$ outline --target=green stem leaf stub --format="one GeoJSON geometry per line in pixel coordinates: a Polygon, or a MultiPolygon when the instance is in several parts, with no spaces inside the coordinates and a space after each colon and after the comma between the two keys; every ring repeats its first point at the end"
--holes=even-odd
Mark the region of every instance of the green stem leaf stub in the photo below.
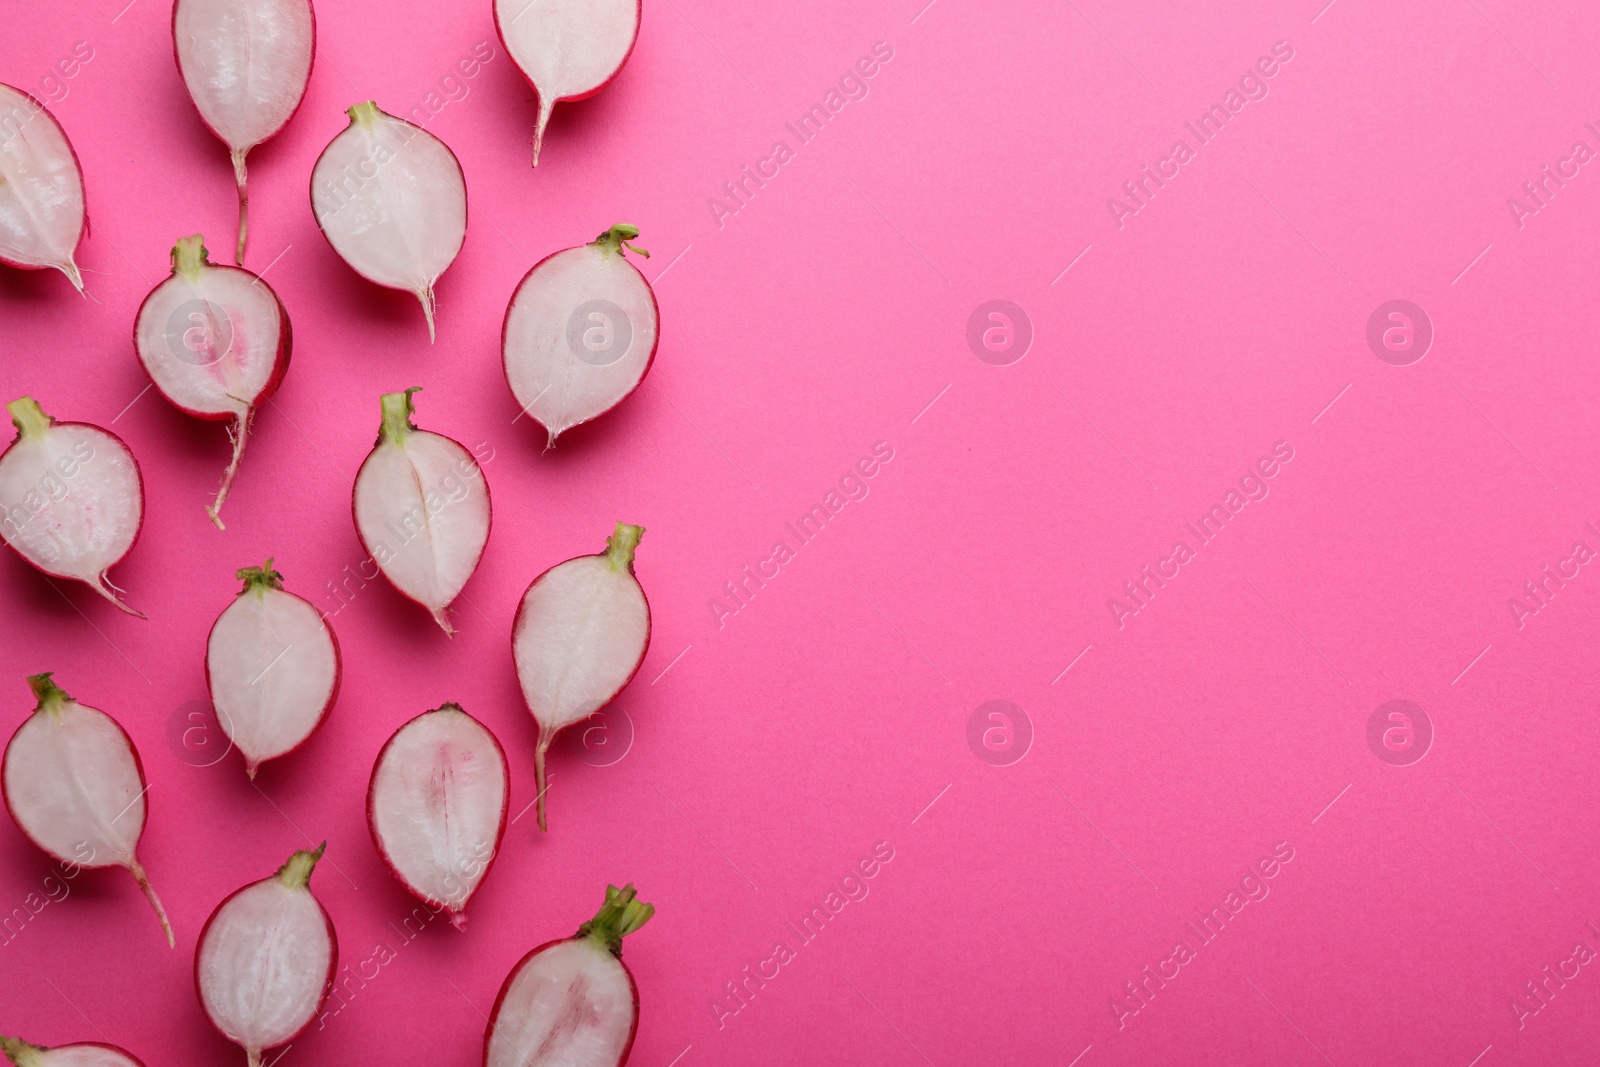
{"type": "Polygon", "coordinates": [[[598,942],[614,955],[621,956],[622,939],[642,927],[655,913],[653,905],[636,900],[636,889],[630,883],[621,888],[611,885],[607,886],[605,903],[594,918],[580,927],[578,937],[588,937],[598,942]]]}
{"type": "Polygon", "coordinates": [[[54,419],[42,411],[38,403],[30,397],[24,396],[7,404],[6,408],[11,415],[14,424],[23,438],[42,436],[54,423],[54,419]]]}
{"type": "Polygon", "coordinates": [[[171,252],[172,273],[179,275],[192,282],[198,279],[204,268],[209,266],[208,252],[204,244],[203,235],[195,234],[178,240],[171,252]]]}
{"type": "Polygon", "coordinates": [[[235,576],[245,583],[241,593],[271,589],[280,591],[283,587],[283,575],[273,568],[273,558],[268,558],[261,567],[247,567],[238,569],[235,576]]]}
{"type": "Polygon", "coordinates": [[[651,257],[649,252],[631,243],[639,236],[638,228],[630,224],[616,224],[607,231],[600,234],[592,244],[600,247],[603,251],[620,254],[624,248],[647,258],[651,257]]]}
{"type": "Polygon", "coordinates": [[[386,440],[396,444],[403,444],[407,435],[418,428],[410,419],[414,414],[413,393],[420,391],[421,387],[411,387],[401,392],[389,393],[381,395],[382,419],[379,442],[386,440]]]}
{"type": "Polygon", "coordinates": [[[36,711],[40,710],[53,712],[59,710],[62,705],[72,698],[52,681],[53,672],[45,672],[27,677],[27,681],[38,703],[36,711]]]}
{"type": "Polygon", "coordinates": [[[369,128],[376,124],[379,116],[384,114],[371,99],[354,105],[347,109],[347,114],[353,124],[358,124],[369,128]]]}
{"type": "Polygon", "coordinates": [[[48,1050],[15,1038],[0,1036],[0,1049],[15,1067],[36,1067],[44,1062],[42,1054],[48,1050]]]}
{"type": "Polygon", "coordinates": [[[289,887],[303,889],[307,887],[314,868],[326,849],[326,840],[313,851],[296,851],[278,871],[276,877],[280,882],[289,887]]]}
{"type": "Polygon", "coordinates": [[[606,557],[613,571],[625,569],[631,573],[636,549],[645,531],[645,527],[618,522],[613,534],[608,537],[606,557]]]}

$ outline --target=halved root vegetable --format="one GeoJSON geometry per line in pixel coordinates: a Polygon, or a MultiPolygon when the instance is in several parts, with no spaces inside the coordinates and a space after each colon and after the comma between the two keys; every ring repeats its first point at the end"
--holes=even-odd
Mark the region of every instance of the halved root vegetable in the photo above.
{"type": "Polygon", "coordinates": [[[413,293],[422,304],[432,341],[435,335],[433,286],[456,257],[464,241],[467,219],[465,178],[455,155],[442,141],[413,124],[383,112],[370,100],[347,109],[351,124],[331,141],[314,165],[310,196],[317,222],[334,250],[360,275],[376,284],[413,293]]]}
{"type": "Polygon", "coordinates": [[[459,930],[466,926],[465,906],[490,870],[506,827],[509,794],[507,762],[499,742],[489,730],[455,704],[449,703],[406,722],[384,745],[375,763],[367,798],[368,824],[377,850],[398,881],[425,903],[450,910],[452,924],[459,930]]]}
{"type": "Polygon", "coordinates": [[[605,903],[593,920],[583,924],[574,937],[546,943],[532,950],[511,970],[496,1000],[485,1036],[484,1067],[619,1067],[628,1060],[638,1023],[638,989],[632,975],[621,959],[622,939],[642,927],[654,913],[653,905],[637,901],[633,885],[607,887],[605,903]]]}
{"type": "Polygon", "coordinates": [[[658,307],[650,284],[626,256],[625,249],[648,257],[648,253],[629,243],[639,235],[635,226],[620,224],[601,234],[594,242],[554,253],[536,264],[520,282],[509,303],[503,327],[503,365],[508,383],[521,408],[547,429],[549,447],[563,431],[604,414],[629,396],[639,385],[654,359],[659,337],[658,307]]]}
{"type": "Polygon", "coordinates": [[[15,1038],[0,1036],[0,1050],[15,1067],[145,1067],[141,1061],[125,1050],[112,1045],[93,1042],[72,1044],[50,1048],[33,1045],[15,1038]]]}
{"type": "Polygon", "coordinates": [[[143,523],[143,482],[137,461],[119,436],[89,423],[57,422],[27,396],[6,405],[19,434],[0,456],[0,537],[25,560],[47,575],[83,581],[122,610],[141,618],[145,615],[123,603],[105,573],[131,550],[143,523]]]}
{"type": "Polygon", "coordinates": [[[29,94],[0,83],[0,262],[24,269],[54,268],[62,271],[81,294],[85,286],[73,257],[87,229],[84,183],[79,162],[63,128],[43,104],[29,94]]]}
{"type": "Polygon", "coordinates": [[[557,102],[581,100],[596,93],[613,79],[630,55],[637,39],[643,0],[493,0],[496,28],[510,56],[537,93],[539,112],[533,140],[532,165],[537,166],[545,129],[557,102]]]}
{"type": "Polygon", "coordinates": [[[207,641],[206,672],[208,686],[221,728],[245,758],[248,777],[253,779],[261,763],[296,750],[321,725],[337,697],[341,678],[341,658],[335,634],[309,602],[283,589],[283,578],[268,559],[262,567],[245,567],[236,572],[244,588],[213,624],[207,641]]]}
{"type": "Polygon", "coordinates": [[[611,701],[636,673],[648,648],[651,622],[647,599],[633,572],[633,559],[644,527],[618,523],[604,553],[571,559],[547,570],[532,582],[520,602],[512,633],[514,661],[524,698],[540,729],[535,756],[538,823],[546,830],[546,754],[559,731],[593,714],[611,701]]]}
{"type": "Polygon", "coordinates": [[[196,948],[195,979],[197,994],[210,1021],[225,1036],[245,1049],[250,1067],[259,1067],[262,1051],[295,1039],[313,1021],[331,990],[337,963],[337,941],[332,921],[307,884],[326,847],[325,842],[314,851],[296,851],[274,875],[243,887],[226,898],[208,918],[196,948]]]}
{"type": "Polygon", "coordinates": [[[134,340],[137,354],[151,380],[170,403],[191,416],[210,421],[231,420],[232,458],[207,514],[219,529],[226,529],[218,514],[236,476],[257,407],[273,395],[286,372],[293,347],[288,314],[274,291],[260,277],[242,268],[210,264],[201,234],[180,239],[171,252],[172,274],[147,295],[136,317],[134,340]]]}
{"type": "Polygon", "coordinates": [[[172,21],[175,59],[186,87],[205,124],[230,149],[239,200],[239,228],[235,263],[242,264],[246,245],[248,208],[246,157],[249,151],[281,130],[299,108],[308,84],[314,54],[315,22],[310,0],[176,0],[172,21]]]}
{"type": "Polygon", "coordinates": [[[377,444],[359,469],[354,482],[352,509],[358,535],[369,554],[398,591],[425,607],[448,635],[454,633],[446,611],[475,571],[490,532],[491,506],[487,481],[471,453],[452,438],[418,429],[412,421],[414,388],[381,396],[382,420],[377,444]]]}
{"type": "Polygon", "coordinates": [[[17,825],[32,842],[59,862],[83,868],[127,867],[156,913],[170,947],[176,942],[167,915],[136,854],[146,820],[146,785],[141,761],[130,737],[116,721],[102,711],[78,703],[53,683],[49,672],[27,677],[38,703],[33,712],[11,738],[4,753],[3,788],[5,803],[17,825]]]}

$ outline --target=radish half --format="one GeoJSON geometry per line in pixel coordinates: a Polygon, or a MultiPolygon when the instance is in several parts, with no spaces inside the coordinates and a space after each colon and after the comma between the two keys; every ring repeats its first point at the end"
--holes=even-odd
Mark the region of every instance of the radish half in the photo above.
{"type": "Polygon", "coordinates": [[[341,658],[336,637],[313,604],[283,589],[283,578],[268,559],[262,567],[245,567],[236,572],[244,588],[213,624],[207,641],[206,672],[208,686],[221,728],[245,758],[247,774],[253,780],[261,763],[296,750],[321,725],[337,697],[341,678],[341,658]]]}
{"type": "Polygon", "coordinates": [[[509,55],[536,91],[539,110],[533,141],[532,164],[537,166],[545,129],[557,102],[582,100],[596,93],[613,79],[630,55],[638,35],[643,0],[493,0],[496,27],[509,55]]]}
{"type": "Polygon", "coordinates": [[[367,799],[368,824],[377,850],[398,881],[425,903],[450,910],[452,923],[458,930],[466,927],[465,907],[493,864],[506,826],[509,793],[507,762],[499,742],[489,730],[455,704],[449,703],[406,722],[385,744],[375,762],[367,799]]]}
{"type": "Polygon", "coordinates": [[[370,100],[347,109],[351,124],[331,141],[314,165],[311,183],[311,203],[320,228],[332,247],[358,274],[381,286],[412,292],[422,304],[432,342],[435,336],[433,286],[456,257],[464,241],[467,219],[465,176],[455,156],[442,141],[413,124],[383,112],[370,100]]]}
{"type": "Polygon", "coordinates": [[[246,885],[226,898],[208,918],[195,951],[195,981],[197,993],[210,1022],[224,1035],[245,1049],[250,1067],[259,1067],[262,1051],[293,1040],[313,1021],[332,988],[337,961],[337,941],[332,921],[307,884],[326,847],[325,842],[314,851],[296,851],[274,876],[246,885]]]}
{"type": "Polygon", "coordinates": [[[396,590],[427,608],[447,634],[455,634],[446,611],[475,571],[491,529],[491,504],[487,481],[471,453],[452,438],[418,429],[412,421],[414,388],[381,396],[382,420],[378,441],[356,474],[352,504],[353,518],[362,544],[396,590]]]}
{"type": "Polygon", "coordinates": [[[605,903],[593,920],[583,924],[575,937],[546,943],[532,950],[511,970],[496,1000],[485,1036],[483,1067],[619,1067],[628,1060],[638,1023],[638,989],[621,956],[623,938],[642,927],[654,913],[653,905],[637,901],[633,885],[607,887],[605,903]]]}
{"type": "Polygon", "coordinates": [[[38,703],[33,712],[11,738],[4,753],[3,789],[6,805],[17,825],[32,842],[59,862],[83,868],[122,866],[129,870],[158,917],[170,947],[176,943],[165,911],[137,857],[137,847],[146,823],[146,785],[139,755],[126,731],[106,713],[78,703],[53,683],[49,672],[27,677],[38,703]]]}
{"type": "Polygon", "coordinates": [[[276,391],[287,369],[293,344],[288,314],[274,291],[259,276],[242,268],[210,264],[201,234],[180,239],[171,252],[172,274],[147,295],[135,319],[134,342],[140,360],[155,386],[173,405],[191,416],[211,421],[233,420],[229,432],[234,451],[213,503],[205,509],[218,529],[226,529],[218,515],[237,473],[256,409],[276,391]]]}
{"type": "Polygon", "coordinates": [[[0,262],[24,269],[54,268],[62,271],[81,294],[84,288],[81,273],[73,258],[87,228],[84,184],[80,164],[63,128],[43,104],[29,94],[0,83],[0,192],[0,262]]]}
{"type": "Polygon", "coordinates": [[[584,719],[609,703],[637,672],[649,644],[651,622],[648,601],[632,570],[635,552],[644,527],[618,523],[604,553],[578,557],[556,565],[537,577],[526,590],[515,618],[512,637],[515,665],[524,698],[540,729],[535,756],[538,824],[546,830],[546,753],[560,730],[584,719]]]}
{"type": "Polygon", "coordinates": [[[123,441],[111,432],[87,423],[57,422],[28,396],[6,404],[19,434],[0,456],[0,537],[31,565],[48,575],[83,581],[122,610],[141,618],[145,616],[123,602],[105,574],[126,555],[138,537],[143,517],[143,481],[137,462],[123,441]]]}
{"type": "Polygon", "coordinates": [[[659,332],[658,308],[651,285],[625,255],[626,249],[648,257],[648,253],[629,243],[639,235],[635,226],[620,224],[601,234],[594,242],[555,253],[536,264],[522,280],[511,297],[503,327],[503,364],[508,384],[520,407],[548,430],[548,445],[552,447],[560,433],[605,413],[625,399],[639,386],[655,356],[659,332]]]}
{"type": "Polygon", "coordinates": [[[108,1044],[94,1043],[79,1043],[48,1048],[33,1045],[15,1038],[0,1036],[0,1048],[15,1067],[144,1067],[143,1063],[126,1050],[108,1044]]]}
{"type": "Polygon", "coordinates": [[[308,85],[314,54],[315,22],[310,0],[175,0],[172,21],[175,59],[186,87],[204,122],[230,149],[239,200],[239,228],[235,263],[242,264],[246,245],[248,206],[246,157],[249,151],[281,130],[298,109],[308,85]]]}

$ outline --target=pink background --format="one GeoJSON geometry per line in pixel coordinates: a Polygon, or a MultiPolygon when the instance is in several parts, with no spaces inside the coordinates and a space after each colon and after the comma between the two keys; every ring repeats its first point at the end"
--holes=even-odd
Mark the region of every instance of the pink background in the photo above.
{"type": "MultiPolygon", "coordinates": [[[[1205,5],[884,0],[832,5],[649,0],[631,63],[597,99],[558,108],[538,171],[528,169],[533,96],[495,40],[487,2],[320,4],[317,62],[305,106],[283,134],[253,155],[251,255],[290,309],[297,347],[284,387],[260,419],[220,534],[201,511],[227,458],[223,427],[187,419],[151,391],[128,342],[132,318],[177,237],[199,230],[228,249],[236,211],[225,151],[194,114],[172,63],[166,0],[0,1],[0,79],[32,90],[80,40],[94,49],[53,107],[83,159],[94,230],[80,251],[92,301],[58,275],[0,270],[0,383],[58,416],[113,426],[143,463],[148,510],[142,539],[113,575],[148,622],[0,558],[0,674],[13,722],[30,708],[22,675],[41,670],[128,726],[153,784],[142,857],[174,916],[175,952],[122,872],[86,873],[0,945],[0,1030],[47,1044],[107,1039],[157,1064],[242,1061],[203,1018],[190,983],[194,937],[219,899],[310,843],[330,842],[315,881],[353,970],[384,945],[395,957],[287,1053],[290,1066],[408,1059],[477,1064],[486,1012],[513,961],[592,915],[607,881],[633,880],[660,913],[625,949],[643,997],[634,1064],[1547,1064],[1591,1058],[1600,1042],[1600,970],[1584,965],[1541,1006],[1523,987],[1600,939],[1593,651],[1600,634],[1600,572],[1587,566],[1521,626],[1508,600],[1600,533],[1596,269],[1600,181],[1588,165],[1521,227],[1505,201],[1596,134],[1600,17],[1576,2],[1529,10],[1504,0],[1205,5]],[[552,759],[551,833],[515,823],[463,936],[437,920],[412,942],[395,932],[415,904],[378,862],[362,814],[372,757],[400,722],[452,699],[492,726],[511,756],[513,815],[532,800],[534,730],[511,669],[507,627],[526,582],[555,561],[597,549],[617,519],[648,526],[637,564],[656,622],[645,666],[619,700],[636,738],[618,763],[570,738],[552,759]],[[351,476],[373,442],[380,392],[416,385],[421,425],[493,450],[494,532],[450,639],[382,582],[371,584],[332,619],[344,652],[344,691],[320,735],[249,785],[236,753],[206,767],[167,738],[204,692],[203,639],[243,566],[273,555],[292,589],[333,610],[328,584],[363,557],[348,514],[351,476]],[[472,219],[464,251],[439,286],[440,342],[430,349],[415,300],[362,282],[325,245],[306,203],[310,165],[359,99],[406,113],[486,40],[495,55],[428,123],[464,164],[472,219]],[[664,320],[654,372],[627,404],[548,453],[502,380],[498,335],[507,295],[532,262],[622,220],[640,225],[664,320]],[[1120,228],[1107,204],[1281,40],[1294,51],[1253,101],[1120,228]],[[894,451],[869,487],[722,625],[709,604],[880,440],[894,451]],[[1172,547],[1278,441],[1294,455],[1212,543],[1120,628],[1107,601],[1172,547]],[[894,58],[736,214],[718,219],[708,204],[881,40],[894,58]],[[1421,305],[1437,332],[1426,358],[1403,368],[1378,360],[1364,339],[1371,311],[1399,297],[1421,305]],[[973,308],[997,297],[1023,306],[1036,333],[1026,357],[1003,367],[978,360],[965,339],[973,308]],[[1367,719],[1392,698],[1420,704],[1437,734],[1421,763],[1389,766],[1367,746],[1367,719]],[[1010,766],[981,761],[966,740],[974,708],[1012,700],[1032,722],[1032,750],[1010,766]],[[1294,855],[1209,945],[1188,930],[1278,846],[1294,855]],[[790,929],[881,843],[894,854],[808,944],[790,929]],[[1124,991],[1182,940],[1195,955],[1142,1006],[1124,991]],[[738,1002],[725,989],[748,967],[778,973],[738,1002]]],[[[7,820],[0,824],[0,910],[24,906],[53,870],[7,820]]]]}

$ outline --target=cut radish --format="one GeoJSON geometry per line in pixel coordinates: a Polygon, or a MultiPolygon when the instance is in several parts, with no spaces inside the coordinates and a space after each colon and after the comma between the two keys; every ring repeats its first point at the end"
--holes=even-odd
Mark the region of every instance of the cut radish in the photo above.
{"type": "Polygon", "coordinates": [[[281,130],[297,111],[308,85],[314,53],[315,22],[310,0],[176,0],[172,20],[175,58],[186,87],[205,124],[229,147],[238,190],[239,224],[236,263],[242,264],[246,245],[248,205],[246,157],[249,151],[281,130]]]}
{"type": "Polygon", "coordinates": [[[378,851],[398,881],[425,903],[450,910],[452,924],[459,930],[466,926],[465,907],[492,865],[505,830],[509,797],[507,763],[499,742],[489,730],[455,704],[449,703],[406,722],[385,744],[375,763],[366,803],[369,828],[378,851]]]}
{"type": "Polygon", "coordinates": [[[621,959],[622,939],[642,927],[655,912],[652,905],[638,901],[631,883],[621,889],[608,885],[604,904],[594,919],[581,925],[576,936],[540,945],[521,959],[506,978],[494,1006],[485,1035],[483,1067],[619,1067],[627,1061],[638,1023],[638,991],[632,975],[621,959]]]}
{"type": "Polygon", "coordinates": [[[497,29],[509,55],[536,91],[539,109],[532,150],[532,165],[537,166],[545,129],[557,102],[579,100],[592,96],[612,80],[629,57],[638,36],[643,0],[494,0],[494,13],[497,29]]]}
{"type": "Polygon", "coordinates": [[[108,1044],[96,1043],[78,1043],[50,1048],[36,1046],[14,1038],[0,1036],[0,1048],[15,1067],[144,1067],[143,1063],[126,1050],[108,1044]]]}
{"type": "Polygon", "coordinates": [[[37,98],[5,84],[0,86],[0,188],[0,262],[24,269],[56,268],[62,271],[81,294],[84,288],[81,273],[73,258],[87,228],[84,182],[78,159],[61,125],[37,98]]]}
{"type": "Polygon", "coordinates": [[[629,243],[639,235],[636,226],[616,224],[593,242],[551,254],[531,269],[512,294],[503,327],[503,363],[508,383],[521,408],[546,428],[550,447],[561,432],[605,413],[628,397],[638,387],[653,361],[659,338],[658,308],[650,283],[626,257],[624,248],[648,257],[648,253],[629,243]]]}
{"type": "Polygon", "coordinates": [[[148,295],[139,309],[134,331],[135,348],[147,374],[168,401],[189,415],[210,421],[232,420],[233,455],[214,500],[205,510],[218,529],[226,529],[218,515],[237,473],[257,407],[273,395],[287,369],[293,345],[288,315],[277,295],[260,277],[242,268],[210,264],[201,234],[180,239],[171,252],[172,274],[148,295]]]}
{"type": "Polygon", "coordinates": [[[358,535],[367,551],[397,591],[427,608],[447,634],[454,634],[446,610],[474,573],[490,532],[491,506],[487,482],[473,456],[454,439],[418,429],[412,421],[414,388],[381,396],[382,420],[377,444],[358,470],[353,489],[352,511],[358,535]]]}
{"type": "Polygon", "coordinates": [[[546,753],[558,732],[600,710],[625,687],[640,667],[649,643],[651,622],[648,601],[633,573],[633,559],[644,527],[619,523],[603,554],[578,557],[556,565],[537,577],[526,590],[515,618],[512,639],[515,665],[525,700],[540,729],[535,756],[538,824],[546,830],[546,753]]]}
{"type": "Polygon", "coordinates": [[[116,721],[102,711],[79,704],[53,683],[49,672],[27,677],[38,703],[34,711],[12,737],[4,753],[3,788],[5,803],[17,825],[32,842],[59,862],[83,868],[127,867],[159,918],[169,946],[174,945],[174,934],[162,905],[137,858],[137,847],[146,823],[146,785],[141,761],[130,737],[116,721]]]}
{"type": "Polygon", "coordinates": [[[48,575],[83,581],[122,610],[141,618],[145,616],[123,602],[105,573],[128,553],[140,532],[143,515],[143,481],[137,462],[123,441],[111,432],[87,423],[57,422],[28,396],[6,405],[19,434],[0,456],[0,537],[30,564],[48,575]]]}
{"type": "Polygon", "coordinates": [[[245,758],[247,774],[253,779],[261,763],[296,750],[319,727],[337,698],[341,677],[341,657],[334,633],[311,603],[283,589],[283,578],[268,559],[262,567],[245,567],[236,572],[244,588],[213,624],[207,641],[206,673],[208,686],[221,728],[245,758]]]}
{"type": "Polygon", "coordinates": [[[315,163],[311,183],[311,201],[318,224],[335,251],[360,275],[377,284],[414,293],[422,304],[432,342],[435,335],[433,286],[456,257],[464,241],[467,219],[467,196],[463,172],[454,154],[442,141],[413,124],[383,112],[370,100],[347,109],[351,124],[331,141],[315,163]]]}
{"type": "Polygon", "coordinates": [[[245,1049],[250,1067],[259,1067],[262,1051],[295,1039],[313,1020],[330,993],[337,962],[337,941],[332,921],[307,884],[326,847],[326,841],[314,851],[296,851],[274,876],[246,885],[226,898],[209,917],[200,935],[195,958],[195,986],[203,1007],[212,1024],[224,1035],[245,1049]]]}

